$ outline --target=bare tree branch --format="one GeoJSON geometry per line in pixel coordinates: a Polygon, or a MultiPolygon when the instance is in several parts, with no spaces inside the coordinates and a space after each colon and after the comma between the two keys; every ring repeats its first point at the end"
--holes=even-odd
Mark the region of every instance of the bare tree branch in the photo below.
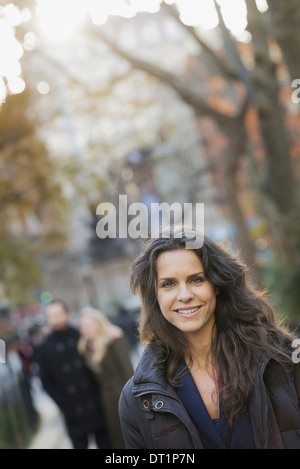
{"type": "Polygon", "coordinates": [[[195,27],[186,24],[181,20],[178,9],[173,5],[162,3],[162,7],[166,9],[180,24],[195,40],[201,47],[205,53],[209,55],[213,62],[222,75],[224,75],[229,78],[236,79],[240,79],[239,75],[230,64],[226,61],[225,57],[223,57],[216,55],[209,45],[200,37],[195,27]]]}
{"type": "MultiPolygon", "coordinates": [[[[82,86],[85,84],[73,74],[72,74],[67,66],[52,56],[46,53],[42,50],[36,46],[34,52],[39,55],[42,59],[51,64],[66,77],[70,80],[71,83],[76,84],[82,86]]],[[[91,98],[103,96],[107,95],[109,89],[116,84],[121,81],[127,79],[130,75],[130,70],[118,75],[111,77],[106,87],[100,90],[98,89],[94,91],[85,88],[85,93],[86,97],[90,97],[91,98]]]]}
{"type": "Polygon", "coordinates": [[[251,79],[250,75],[248,71],[245,67],[238,52],[237,47],[236,40],[226,26],[222,15],[220,6],[216,0],[213,0],[218,17],[220,27],[222,34],[224,45],[224,49],[228,62],[228,67],[234,69],[238,78],[243,82],[246,87],[248,94],[249,98],[253,103],[255,100],[255,91],[251,79]]]}
{"type": "Polygon", "coordinates": [[[217,120],[225,125],[238,117],[240,118],[240,111],[238,112],[239,116],[234,116],[227,114],[221,112],[209,105],[203,94],[199,92],[199,86],[195,91],[184,79],[169,72],[156,65],[139,58],[122,49],[102,31],[99,27],[95,27],[91,25],[89,28],[90,34],[93,34],[97,38],[103,40],[106,44],[110,46],[113,51],[121,57],[128,61],[133,67],[144,71],[159,79],[173,88],[185,102],[191,105],[197,113],[207,115],[217,120]]]}

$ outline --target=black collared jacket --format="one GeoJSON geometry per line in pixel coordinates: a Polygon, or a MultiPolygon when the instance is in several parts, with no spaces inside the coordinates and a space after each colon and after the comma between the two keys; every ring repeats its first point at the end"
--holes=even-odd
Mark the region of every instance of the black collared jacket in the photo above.
{"type": "MultiPolygon", "coordinates": [[[[156,366],[156,359],[150,348],[146,348],[140,360],[133,377],[127,382],[121,394],[119,404],[119,412],[123,434],[127,449],[203,449],[202,442],[195,426],[178,397],[175,389],[167,383],[162,370],[156,366]]],[[[249,399],[248,406],[257,449],[300,449],[300,412],[299,408],[300,388],[300,365],[293,365],[291,371],[286,370],[280,365],[262,355],[257,363],[257,370],[254,387],[249,399]]]]}

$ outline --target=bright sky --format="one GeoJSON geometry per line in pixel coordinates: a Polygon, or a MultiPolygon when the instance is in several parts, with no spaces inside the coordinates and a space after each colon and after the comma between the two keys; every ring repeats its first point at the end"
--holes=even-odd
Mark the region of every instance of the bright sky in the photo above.
{"type": "Polygon", "coordinates": [[[19,60],[23,54],[23,49],[20,43],[15,38],[12,28],[14,26],[20,22],[20,16],[17,9],[11,5],[0,8],[0,104],[5,101],[6,93],[6,89],[3,78],[7,79],[9,90],[12,93],[18,93],[24,90],[25,84],[21,77],[21,68],[19,60]]]}
{"type": "MultiPolygon", "coordinates": [[[[160,8],[161,0],[37,0],[37,10],[41,34],[49,41],[59,42],[72,39],[72,35],[76,33],[77,29],[81,24],[86,15],[90,15],[95,24],[105,24],[108,15],[121,15],[129,18],[134,16],[139,11],[157,12],[160,8]]],[[[22,21],[28,21],[31,13],[26,9],[19,11],[17,7],[9,4],[4,7],[0,7],[0,105],[5,97],[5,89],[3,77],[7,79],[11,93],[18,93],[24,90],[25,84],[21,77],[21,69],[19,61],[23,53],[22,45],[16,41],[12,28],[22,21]]],[[[199,25],[207,30],[216,27],[218,23],[217,15],[214,6],[213,0],[166,0],[169,4],[178,3],[182,20],[189,25],[199,25]]],[[[227,26],[235,36],[239,36],[243,34],[246,24],[246,8],[244,0],[218,0],[227,26]]],[[[33,33],[28,33],[25,38],[24,47],[28,49],[33,46],[35,38],[33,33]]],[[[266,0],[255,0],[261,11],[267,8],[266,0]]]]}
{"type": "MultiPolygon", "coordinates": [[[[53,0],[38,0],[38,12],[40,20],[41,28],[45,36],[54,40],[60,40],[67,39],[81,23],[86,14],[90,14],[93,20],[97,24],[104,24],[109,14],[114,15],[121,15],[129,18],[134,16],[139,11],[146,11],[155,12],[159,10],[161,0],[53,0]]],[[[181,18],[185,23],[193,25],[200,25],[206,29],[210,29],[218,25],[218,21],[213,0],[168,0],[168,3],[178,3],[181,14],[181,18]]],[[[239,35],[244,31],[246,24],[246,9],[244,0],[218,0],[223,12],[225,22],[234,34],[239,35]]],[[[263,0],[259,0],[261,4],[263,0]]]]}

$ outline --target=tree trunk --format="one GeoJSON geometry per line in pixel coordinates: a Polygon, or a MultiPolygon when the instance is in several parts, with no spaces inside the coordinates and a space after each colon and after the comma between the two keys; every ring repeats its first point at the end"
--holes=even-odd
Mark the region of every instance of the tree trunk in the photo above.
{"type": "Polygon", "coordinates": [[[246,112],[245,107],[243,115],[230,126],[222,129],[229,139],[230,144],[223,158],[222,163],[224,175],[224,187],[232,220],[237,229],[237,233],[236,240],[239,247],[242,258],[249,268],[249,274],[251,279],[258,287],[262,285],[262,272],[260,267],[256,261],[256,256],[255,247],[250,235],[242,208],[239,202],[239,189],[236,179],[241,156],[246,154],[247,135],[244,121],[246,112]]]}
{"type": "MultiPolygon", "coordinates": [[[[280,218],[285,227],[284,232],[289,232],[289,216],[294,212],[296,204],[296,185],[293,174],[287,138],[283,108],[279,100],[279,88],[276,76],[276,68],[270,57],[266,34],[261,15],[258,11],[254,0],[246,0],[248,15],[248,29],[252,35],[253,41],[253,47],[256,64],[256,68],[253,74],[253,78],[257,91],[257,109],[260,121],[260,127],[266,151],[263,186],[262,191],[265,197],[270,198],[270,204],[266,204],[264,210],[268,212],[268,216],[271,221],[271,226],[277,223],[280,218]],[[273,209],[268,211],[268,207],[273,209]]],[[[291,235],[280,241],[279,253],[285,251],[285,258],[291,260],[291,235]],[[283,251],[282,247],[286,242],[286,247],[283,251]]]]}
{"type": "Polygon", "coordinates": [[[260,268],[256,261],[256,257],[255,248],[252,240],[250,237],[248,228],[246,224],[244,215],[240,206],[238,196],[238,187],[236,181],[236,173],[230,173],[228,171],[224,180],[224,186],[226,194],[228,206],[230,211],[231,217],[237,229],[237,235],[236,239],[241,257],[248,267],[250,277],[254,284],[259,287],[262,285],[262,273],[260,268]]]}
{"type": "Polygon", "coordinates": [[[300,4],[299,0],[268,0],[269,12],[273,27],[273,33],[278,42],[290,74],[291,81],[300,77],[300,4]]]}

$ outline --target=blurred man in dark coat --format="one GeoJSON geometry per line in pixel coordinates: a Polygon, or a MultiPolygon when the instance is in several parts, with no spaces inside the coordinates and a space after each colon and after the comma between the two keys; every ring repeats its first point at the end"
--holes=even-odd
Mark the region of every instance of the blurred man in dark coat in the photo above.
{"type": "Polygon", "coordinates": [[[57,300],[47,306],[46,311],[48,323],[52,330],[39,348],[38,359],[41,381],[45,390],[57,404],[64,416],[67,429],[73,444],[74,449],[88,449],[88,436],[92,433],[99,448],[109,448],[107,433],[99,398],[99,388],[90,371],[86,366],[83,358],[79,355],[77,347],[79,336],[79,332],[69,324],[69,313],[67,305],[63,301],[57,300]]]}

